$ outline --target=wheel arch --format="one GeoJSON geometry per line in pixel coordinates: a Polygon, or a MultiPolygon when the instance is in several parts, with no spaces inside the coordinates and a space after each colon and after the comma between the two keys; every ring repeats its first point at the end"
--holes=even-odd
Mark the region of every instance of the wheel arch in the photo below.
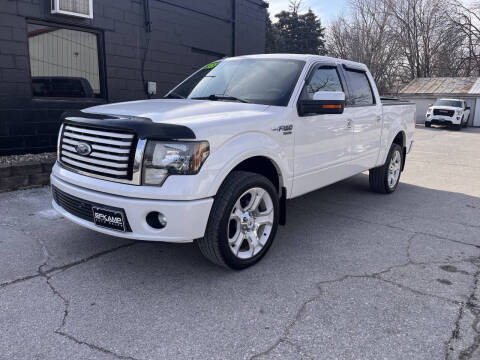
{"type": "Polygon", "coordinates": [[[401,171],[403,171],[405,167],[406,157],[407,154],[406,149],[406,136],[405,131],[402,130],[398,131],[391,144],[398,144],[402,149],[402,160],[401,171]]]}
{"type": "Polygon", "coordinates": [[[280,167],[278,165],[274,160],[267,156],[262,155],[256,155],[248,158],[241,161],[228,172],[227,176],[234,171],[247,171],[259,174],[264,176],[270,180],[277,190],[279,194],[284,186],[283,178],[280,167]]]}
{"type": "Polygon", "coordinates": [[[286,205],[287,189],[285,183],[285,179],[281,168],[278,162],[271,156],[264,154],[259,155],[252,155],[243,157],[230,164],[227,171],[224,171],[221,177],[221,181],[217,181],[214,190],[216,194],[220,187],[231,173],[235,171],[247,171],[262,175],[271,181],[277,190],[280,202],[280,218],[279,225],[285,225],[286,221],[286,205]]]}
{"type": "Polygon", "coordinates": [[[403,130],[399,130],[396,135],[393,139],[392,144],[395,143],[401,146],[402,148],[406,146],[406,135],[404,131],[403,130]]]}

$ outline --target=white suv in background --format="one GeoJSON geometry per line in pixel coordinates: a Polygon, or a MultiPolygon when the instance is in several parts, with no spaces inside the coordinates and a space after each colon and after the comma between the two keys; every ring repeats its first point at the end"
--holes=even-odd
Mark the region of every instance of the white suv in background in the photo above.
{"type": "Polygon", "coordinates": [[[470,109],[464,100],[454,99],[438,99],[435,104],[431,105],[427,110],[425,122],[425,127],[431,127],[432,124],[437,125],[447,125],[456,130],[460,130],[462,126],[466,128],[470,113],[470,109]]]}

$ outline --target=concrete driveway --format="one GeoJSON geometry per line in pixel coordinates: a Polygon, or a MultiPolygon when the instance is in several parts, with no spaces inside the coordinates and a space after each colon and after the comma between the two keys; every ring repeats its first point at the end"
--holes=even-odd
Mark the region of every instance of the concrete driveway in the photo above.
{"type": "Polygon", "coordinates": [[[349,359],[480,359],[480,130],[469,129],[459,132],[418,127],[416,142],[397,192],[389,196],[374,194],[368,191],[368,178],[365,174],[288,202],[288,226],[280,228],[277,238],[268,255],[256,266],[241,272],[229,272],[205,261],[194,246],[126,241],[86,230],[59,217],[51,210],[49,188],[0,194],[0,359],[349,359]]]}

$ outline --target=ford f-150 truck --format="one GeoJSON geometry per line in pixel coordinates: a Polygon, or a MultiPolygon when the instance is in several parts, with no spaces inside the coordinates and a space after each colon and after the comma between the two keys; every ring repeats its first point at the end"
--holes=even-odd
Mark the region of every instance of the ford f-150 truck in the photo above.
{"type": "Polygon", "coordinates": [[[381,99],[369,70],[362,64],[321,56],[275,54],[226,58],[207,65],[189,77],[168,93],[165,98],[109,104],[64,114],[58,142],[58,159],[51,176],[54,208],[67,219],[93,230],[130,239],[172,242],[196,242],[201,252],[214,263],[233,269],[246,268],[261,259],[272,245],[278,226],[286,224],[286,201],[368,170],[371,190],[387,194],[396,190],[407,154],[412,147],[415,119],[415,105],[391,99],[381,99]]]}
{"type": "Polygon", "coordinates": [[[431,127],[432,124],[441,125],[446,125],[450,126],[455,130],[461,130],[461,127],[467,126],[470,113],[470,108],[464,100],[452,99],[439,99],[427,109],[425,121],[425,127],[431,127]]]}

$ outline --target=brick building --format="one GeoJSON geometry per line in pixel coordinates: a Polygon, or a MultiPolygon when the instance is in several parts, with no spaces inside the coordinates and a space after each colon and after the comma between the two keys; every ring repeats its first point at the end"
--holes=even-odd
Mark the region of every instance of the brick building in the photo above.
{"type": "Polygon", "coordinates": [[[68,109],[79,109],[103,103],[147,98],[147,81],[156,86],[156,97],[162,97],[166,91],[195,70],[213,60],[227,56],[264,52],[266,3],[261,0],[25,0],[2,0],[0,8],[0,155],[44,152],[55,150],[60,113],[68,109]],[[75,11],[76,16],[55,12],[59,4],[75,11]]]}

